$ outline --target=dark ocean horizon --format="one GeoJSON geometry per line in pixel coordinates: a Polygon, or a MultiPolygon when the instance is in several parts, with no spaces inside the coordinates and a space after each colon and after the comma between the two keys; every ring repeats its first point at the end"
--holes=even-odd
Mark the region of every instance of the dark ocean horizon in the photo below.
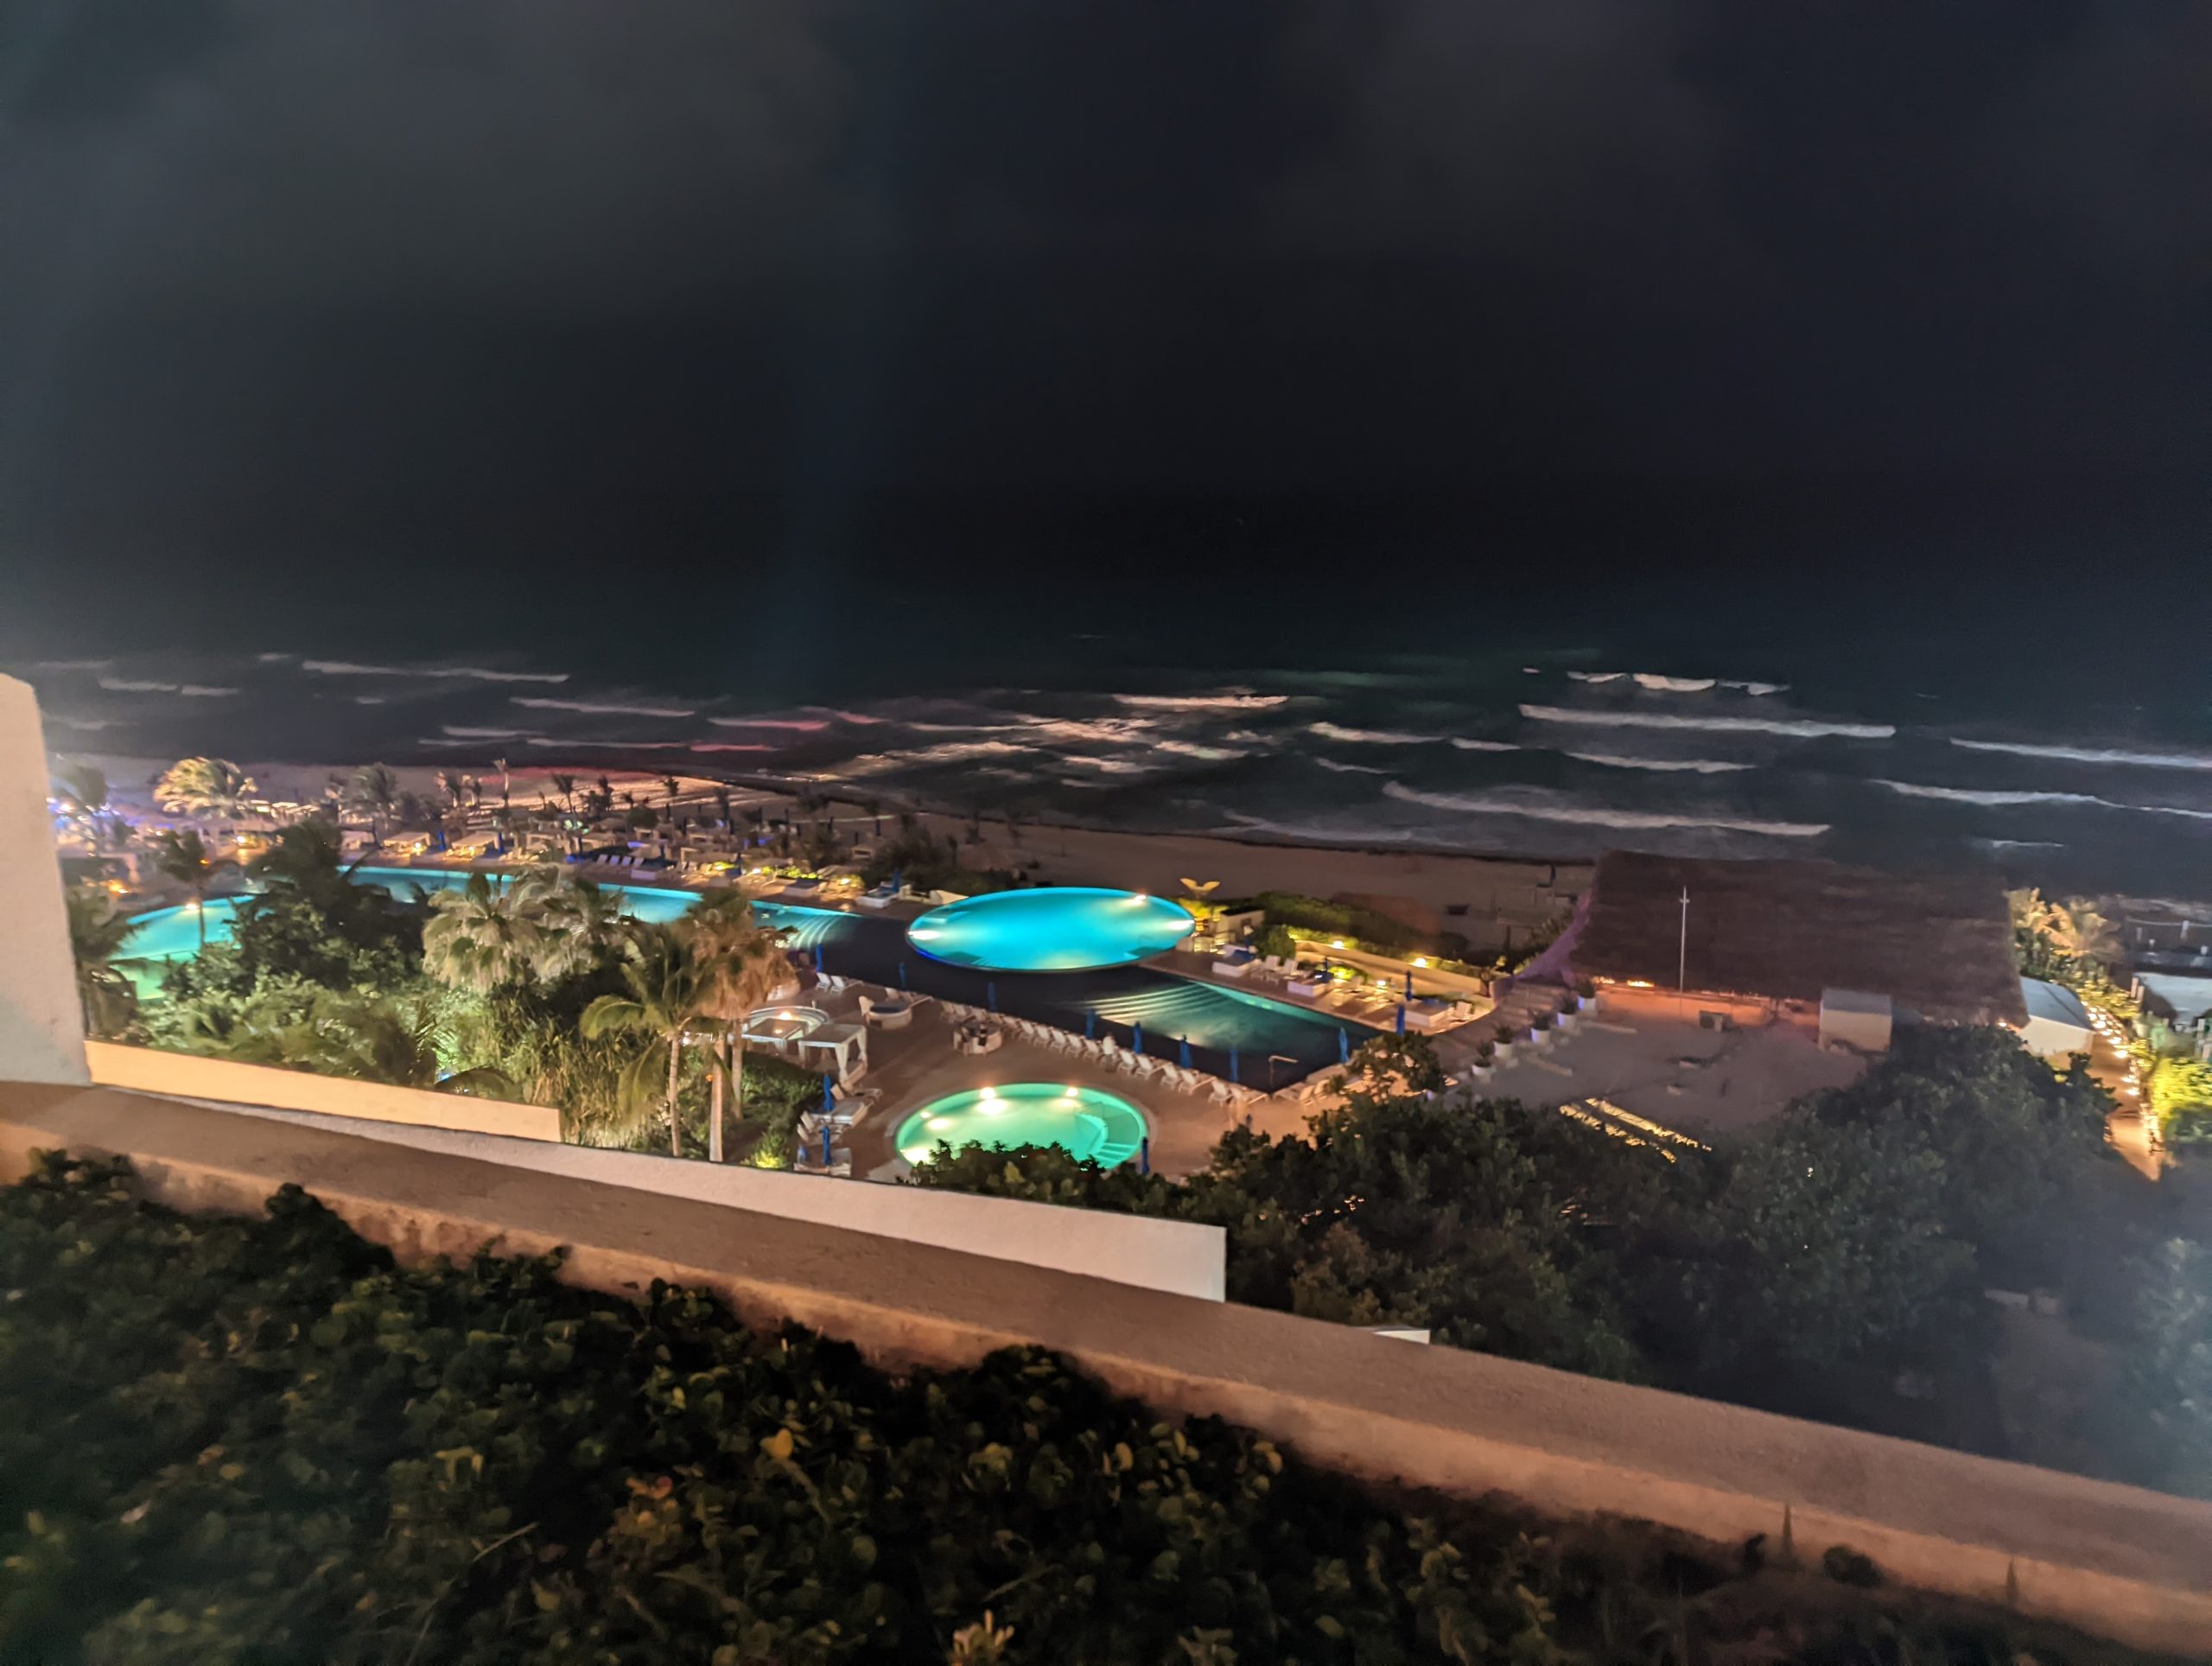
{"type": "Polygon", "coordinates": [[[0,625],[0,665],[37,685],[58,753],[145,759],[204,751],[262,762],[570,765],[811,778],[851,790],[1092,824],[1567,858],[1615,846],[1717,855],[1819,855],[1893,867],[1983,868],[2063,892],[2212,898],[2212,663],[2188,603],[2196,552],[2107,515],[2094,536],[2013,502],[2007,530],[1920,515],[1908,534],[1870,518],[1677,515],[1657,527],[1560,505],[1506,525],[1401,522],[1343,511],[1189,506],[1173,514],[872,526],[864,515],[785,516],[779,537],[807,558],[591,557],[569,541],[522,556],[293,559],[261,550],[99,595],[93,569],[41,569],[0,625]]]}

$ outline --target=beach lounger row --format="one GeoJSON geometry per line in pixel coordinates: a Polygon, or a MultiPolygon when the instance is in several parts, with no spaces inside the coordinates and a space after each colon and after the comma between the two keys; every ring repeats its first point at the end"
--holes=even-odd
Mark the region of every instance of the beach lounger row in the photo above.
{"type": "Polygon", "coordinates": [[[1266,1097],[1258,1091],[1156,1056],[1133,1052],[1113,1037],[1088,1038],[1055,1026],[947,1002],[944,1008],[957,1030],[981,1025],[995,1026],[1004,1037],[1081,1060],[1096,1068],[1128,1073],[1132,1077],[1224,1104],[1244,1106],[1266,1097]]]}

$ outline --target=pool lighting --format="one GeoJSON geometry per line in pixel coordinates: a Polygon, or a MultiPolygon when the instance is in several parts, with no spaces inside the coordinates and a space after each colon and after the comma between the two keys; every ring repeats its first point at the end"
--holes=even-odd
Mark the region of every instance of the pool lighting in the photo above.
{"type": "Polygon", "coordinates": [[[925,1125],[931,1129],[940,1130],[955,1126],[951,1118],[941,1116],[930,1118],[925,1125]]]}
{"type": "Polygon", "coordinates": [[[1425,957],[1416,957],[1412,959],[1411,963],[1413,967],[1424,969],[1427,967],[1428,962],[1425,957]]]}
{"type": "Polygon", "coordinates": [[[995,1086],[986,1086],[980,1091],[981,1097],[986,1100],[995,1099],[996,1096],[996,1090],[995,1086]]]}
{"type": "Polygon", "coordinates": [[[1332,944],[1332,949],[1340,951],[1344,949],[1346,945],[1344,939],[1333,939],[1332,944]]]}

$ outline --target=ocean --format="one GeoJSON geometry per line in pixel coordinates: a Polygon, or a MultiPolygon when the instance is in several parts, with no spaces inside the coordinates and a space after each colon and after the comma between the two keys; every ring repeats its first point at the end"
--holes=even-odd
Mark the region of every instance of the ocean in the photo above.
{"type": "Polygon", "coordinates": [[[1783,631],[1756,607],[1696,620],[1488,618],[1478,595],[1414,596],[1387,629],[1255,629],[1153,588],[1071,607],[1065,594],[876,611],[752,607],[743,628],[690,628],[714,598],[603,599],[604,634],[505,625],[496,601],[445,616],[434,642],[371,621],[339,645],[242,644],[219,651],[13,645],[7,668],[38,686],[56,751],[102,758],[160,759],[201,750],[257,761],[601,766],[817,782],[887,804],[912,800],[1084,823],[1376,847],[1580,858],[1613,846],[1714,856],[1817,856],[1914,868],[1978,867],[2061,893],[2212,899],[2212,723],[2202,664],[2054,653],[2021,619],[1965,632],[1936,620],[1922,637],[1855,626],[1846,607],[1783,631]]]}

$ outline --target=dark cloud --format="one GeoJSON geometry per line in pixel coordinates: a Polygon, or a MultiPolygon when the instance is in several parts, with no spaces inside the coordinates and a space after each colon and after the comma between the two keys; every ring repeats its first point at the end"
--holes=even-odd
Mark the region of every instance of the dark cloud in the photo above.
{"type": "Polygon", "coordinates": [[[165,550],[485,549],[735,538],[739,499],[785,499],[770,522],[785,551],[854,534],[838,499],[871,487],[944,493],[1512,493],[1535,482],[1756,483],[1907,479],[1973,493],[2018,480],[2194,480],[2202,456],[2212,244],[2212,8],[2021,0],[1897,9],[1621,0],[1217,0],[1207,4],[1058,0],[17,0],[0,18],[0,534],[12,549],[136,560],[165,550]]]}

